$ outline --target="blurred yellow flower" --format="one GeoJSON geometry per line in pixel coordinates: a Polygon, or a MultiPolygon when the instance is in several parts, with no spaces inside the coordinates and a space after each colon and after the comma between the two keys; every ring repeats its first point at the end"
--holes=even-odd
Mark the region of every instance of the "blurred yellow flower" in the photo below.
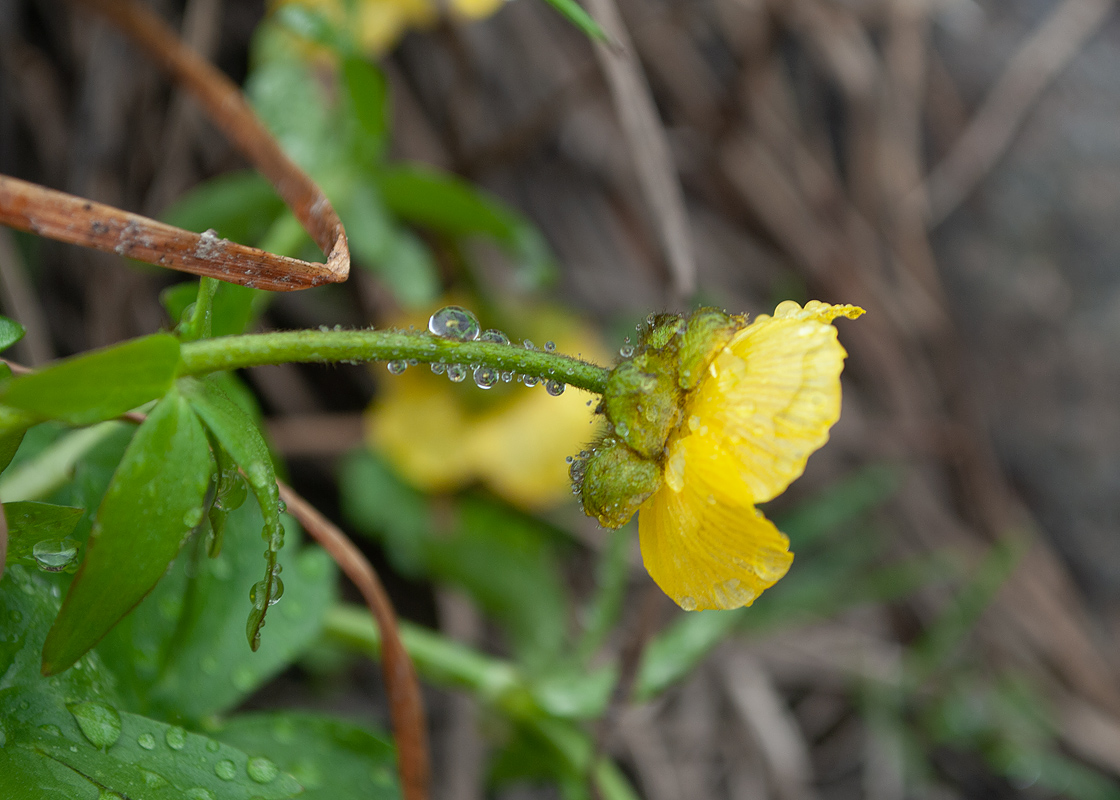
{"type": "Polygon", "coordinates": [[[494,13],[502,4],[504,0],[449,0],[446,5],[430,0],[275,0],[274,8],[292,5],[299,6],[322,15],[337,29],[349,30],[357,47],[367,55],[377,55],[389,51],[407,30],[428,28],[436,23],[441,8],[447,8],[455,15],[465,19],[481,19],[494,13]]]}
{"type": "MultiPolygon", "coordinates": [[[[531,511],[551,507],[572,496],[565,458],[595,434],[592,396],[570,387],[560,396],[551,396],[540,386],[530,388],[514,383],[500,383],[488,392],[474,386],[469,375],[459,386],[450,386],[446,375],[437,375],[421,364],[380,382],[380,393],[367,414],[367,438],[411,484],[430,492],[453,491],[478,481],[517,506],[531,511]]],[[[552,338],[558,351],[601,363],[610,359],[591,331],[572,318],[556,312],[534,312],[532,329],[552,338]]]]}
{"type": "Polygon", "coordinates": [[[803,472],[808,456],[827,441],[829,428],[839,419],[841,402],[840,375],[846,354],[831,323],[838,315],[856,319],[864,310],[851,305],[833,306],[811,300],[803,309],[795,302],[782,302],[772,316],[762,315],[726,339],[712,339],[716,346],[699,362],[704,374],[683,396],[681,412],[664,445],[662,482],[639,508],[639,531],[643,561],[656,583],[685,610],[726,609],[748,605],[786,573],[792,561],[788,539],[754,505],[773,499],[803,472]]]}

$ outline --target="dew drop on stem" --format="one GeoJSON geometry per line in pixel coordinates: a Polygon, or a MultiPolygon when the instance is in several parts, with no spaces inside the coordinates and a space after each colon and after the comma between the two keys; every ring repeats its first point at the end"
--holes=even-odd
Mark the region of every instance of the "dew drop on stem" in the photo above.
{"type": "Polygon", "coordinates": [[[461,364],[453,364],[448,366],[446,371],[448,377],[452,382],[457,383],[461,382],[466,378],[467,370],[465,366],[461,364]]]}
{"type": "Polygon", "coordinates": [[[405,371],[408,365],[407,361],[403,360],[392,360],[387,363],[387,369],[391,374],[398,375],[405,371]]]}
{"type": "Polygon", "coordinates": [[[500,330],[492,329],[488,329],[479,336],[479,341],[507,345],[511,344],[508,336],[500,330]]]}
{"type": "Polygon", "coordinates": [[[554,380],[549,380],[545,383],[545,387],[548,394],[552,396],[560,396],[565,390],[566,386],[564,383],[554,380]]]}
{"type": "Polygon", "coordinates": [[[459,341],[472,341],[478,338],[480,330],[479,322],[472,312],[459,306],[446,306],[433,313],[430,318],[428,328],[431,333],[442,338],[459,341]]]}
{"type": "Polygon", "coordinates": [[[482,389],[490,389],[499,381],[499,375],[497,371],[491,367],[485,366],[478,366],[473,373],[473,379],[477,386],[482,389]]]}

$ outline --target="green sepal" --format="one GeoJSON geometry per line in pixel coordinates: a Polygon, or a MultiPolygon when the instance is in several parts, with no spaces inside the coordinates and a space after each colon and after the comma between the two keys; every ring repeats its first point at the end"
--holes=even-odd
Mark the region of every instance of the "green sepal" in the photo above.
{"type": "Polygon", "coordinates": [[[613,426],[615,434],[640,456],[649,459],[659,459],[669,434],[676,424],[680,414],[681,394],[677,381],[676,356],[673,348],[647,350],[630,360],[622,362],[610,374],[604,396],[605,411],[613,426]]]}
{"type": "Polygon", "coordinates": [[[734,319],[720,310],[711,308],[702,308],[694,312],[689,319],[679,345],[679,371],[678,382],[681,389],[687,391],[695,388],[720,349],[730,342],[738,327],[734,319]]]}
{"type": "Polygon", "coordinates": [[[617,439],[608,438],[594,448],[590,457],[584,462],[581,487],[581,498],[585,512],[594,517],[606,528],[614,529],[622,526],[633,516],[643,502],[659,488],[662,480],[660,467],[654,462],[643,458],[617,439]]]}

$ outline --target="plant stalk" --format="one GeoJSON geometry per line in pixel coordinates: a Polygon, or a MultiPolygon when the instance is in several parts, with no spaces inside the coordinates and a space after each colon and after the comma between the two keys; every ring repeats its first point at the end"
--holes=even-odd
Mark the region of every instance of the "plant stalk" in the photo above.
{"type": "Polygon", "coordinates": [[[280,332],[221,337],[184,343],[181,350],[180,375],[196,375],[255,366],[288,362],[313,362],[404,361],[487,366],[499,371],[535,377],[545,381],[552,380],[597,394],[604,393],[609,369],[568,356],[489,342],[449,340],[426,333],[385,330],[321,330],[280,332]]]}

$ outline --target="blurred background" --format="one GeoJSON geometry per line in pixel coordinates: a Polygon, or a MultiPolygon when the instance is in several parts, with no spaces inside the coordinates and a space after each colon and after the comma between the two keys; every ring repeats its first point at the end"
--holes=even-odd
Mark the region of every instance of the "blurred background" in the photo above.
{"type": "MultiPolygon", "coordinates": [[[[848,353],[842,419],[801,480],[766,510],[790,536],[797,557],[789,576],[748,610],[685,615],[649,588],[631,527],[609,535],[581,516],[569,497],[564,460],[593,436],[588,396],[506,384],[486,393],[416,367],[391,377],[383,366],[267,367],[244,373],[297,489],[350,531],[375,561],[402,616],[514,665],[535,689],[544,715],[573,721],[644,798],[863,798],[1120,797],[1120,359],[1120,21],[1107,0],[588,0],[614,44],[596,45],[543,1],[316,0],[273,7],[239,0],[159,0],[153,6],[245,89],[286,150],[323,185],[345,221],[356,261],[349,283],[286,296],[223,289],[223,332],[327,326],[418,326],[448,301],[473,308],[484,326],[607,364],[649,312],[709,304],[756,315],[787,299],[861,304],[868,315],[837,327],[848,353]]],[[[0,172],[279,252],[313,256],[314,249],[266,184],[139,52],[90,14],[50,0],[0,0],[0,172]]],[[[30,365],[172,326],[195,284],[124,260],[0,230],[0,310],[29,328],[13,357],[30,365]]],[[[434,678],[427,687],[437,799],[579,797],[587,786],[483,691],[451,689],[434,678]]],[[[386,715],[377,670],[322,646],[248,700],[248,707],[313,706],[375,721],[386,715]]]]}

